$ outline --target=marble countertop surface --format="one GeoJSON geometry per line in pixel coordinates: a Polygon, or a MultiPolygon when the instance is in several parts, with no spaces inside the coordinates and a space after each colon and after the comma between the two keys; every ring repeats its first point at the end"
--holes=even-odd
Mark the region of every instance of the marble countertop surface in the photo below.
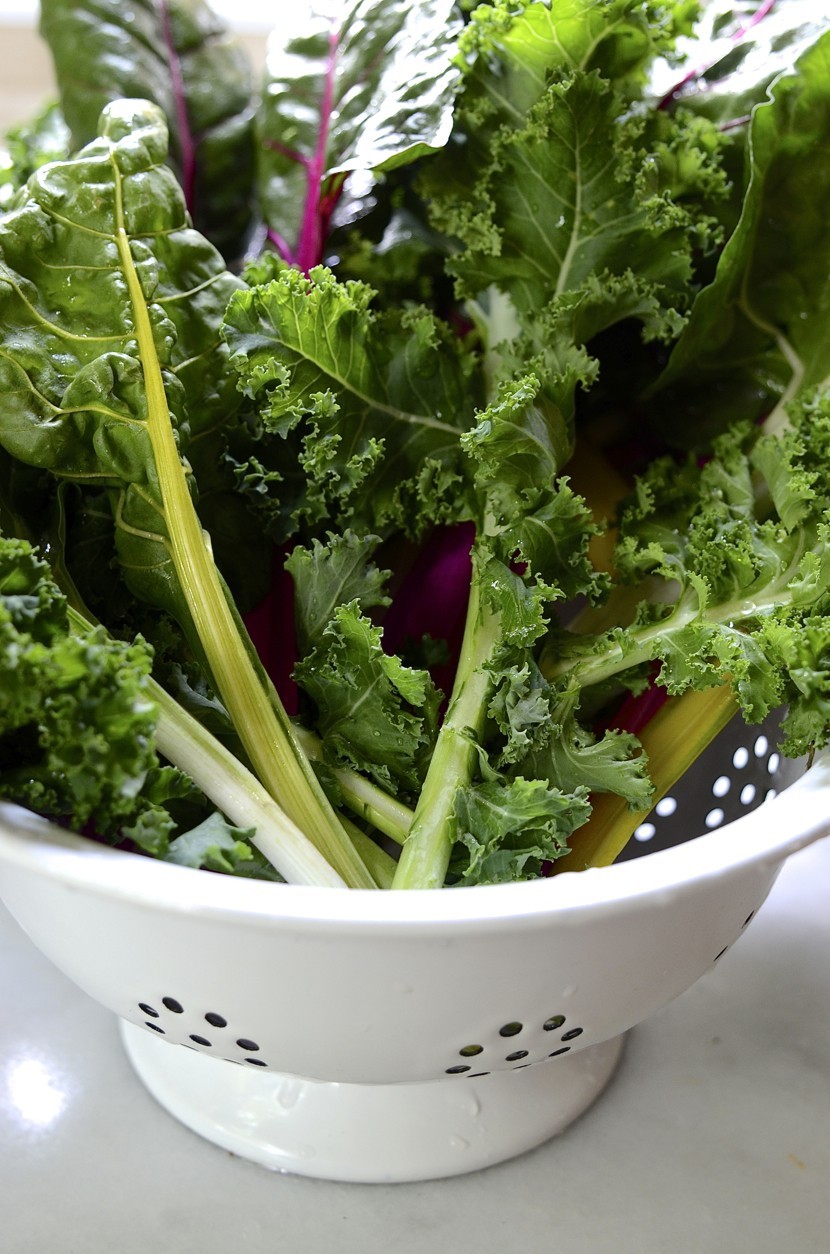
{"type": "Polygon", "coordinates": [[[631,1033],[618,1075],[596,1105],[564,1134],[518,1159],[465,1177],[403,1185],[353,1185],[273,1174],[214,1147],[176,1123],[142,1088],[122,1050],[115,1020],[48,963],[0,906],[0,1208],[3,1254],[215,1254],[371,1254],[375,1251],[501,1254],[504,1250],[581,1254],[826,1254],[830,1218],[830,839],[798,854],[786,864],[765,905],[738,944],[695,987],[631,1033]]]}

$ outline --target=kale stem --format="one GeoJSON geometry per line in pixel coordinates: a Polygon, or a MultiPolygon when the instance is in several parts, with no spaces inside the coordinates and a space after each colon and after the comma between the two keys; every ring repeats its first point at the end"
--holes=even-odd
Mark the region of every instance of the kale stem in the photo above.
{"type": "MultiPolygon", "coordinates": [[[[331,772],[340,790],[343,802],[356,816],[369,822],[374,828],[400,845],[404,844],[412,823],[413,811],[403,803],[357,772],[345,767],[331,767],[331,772]]],[[[306,756],[312,760],[322,762],[324,758],[322,743],[316,735],[301,725],[294,723],[294,732],[306,756]]]]}
{"type": "Polygon", "coordinates": [[[455,802],[458,790],[470,783],[478,758],[477,746],[483,734],[492,679],[484,668],[500,636],[500,616],[489,608],[482,598],[474,551],[474,568],[460,657],[447,713],[438,736],[435,748],[393,882],[392,888],[421,889],[442,887],[456,836],[455,802]]]}

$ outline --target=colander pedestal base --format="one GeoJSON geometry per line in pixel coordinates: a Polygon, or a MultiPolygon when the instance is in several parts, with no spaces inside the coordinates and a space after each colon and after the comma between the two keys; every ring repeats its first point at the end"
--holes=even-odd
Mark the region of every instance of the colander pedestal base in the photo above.
{"type": "Polygon", "coordinates": [[[271,1072],[254,1071],[159,1040],[143,1029],[122,1021],[121,1030],[127,1053],[141,1080],[164,1108],[189,1128],[223,1148],[273,1170],[340,1181],[365,1182],[400,1182],[455,1176],[503,1161],[534,1147],[565,1129],[598,1097],[612,1076],[621,1054],[624,1036],[536,1065],[469,1078],[460,1076],[411,1084],[377,1085],[317,1081],[271,1072]]]}

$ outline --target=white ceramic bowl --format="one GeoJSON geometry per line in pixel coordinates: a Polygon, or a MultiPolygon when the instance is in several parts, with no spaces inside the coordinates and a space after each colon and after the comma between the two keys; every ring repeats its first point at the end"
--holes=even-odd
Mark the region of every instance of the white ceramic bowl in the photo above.
{"type": "MultiPolygon", "coordinates": [[[[411,893],[380,893],[284,886],[196,872],[96,845],[17,808],[0,804],[0,895],[36,944],[78,985],[121,1018],[127,1050],[142,1080],[166,1108],[190,1127],[224,1147],[273,1168],[343,1180],[384,1181],[423,1179],[469,1171],[517,1154],[561,1130],[594,1100],[612,1074],[626,1031],[690,986],[734,943],[765,898],[785,857],[830,831],[830,753],[789,789],[738,819],[695,839],[612,867],[523,884],[411,893]]],[[[690,786],[698,799],[712,787],[699,781],[690,786]]]]}

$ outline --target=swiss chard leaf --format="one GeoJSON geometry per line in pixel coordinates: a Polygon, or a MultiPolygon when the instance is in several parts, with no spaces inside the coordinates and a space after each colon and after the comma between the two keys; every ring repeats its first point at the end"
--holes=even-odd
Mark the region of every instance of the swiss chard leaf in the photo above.
{"type": "Polygon", "coordinates": [[[560,0],[554,5],[525,0],[510,0],[506,3],[476,5],[460,42],[461,53],[472,68],[465,89],[465,105],[484,121],[516,123],[538,99],[550,76],[577,71],[598,71],[605,79],[617,81],[629,91],[636,91],[655,56],[672,54],[679,37],[689,34],[697,7],[692,2],[643,4],[638,0],[560,0]]]}
{"type": "Polygon", "coordinates": [[[16,190],[25,184],[32,173],[48,161],[65,159],[70,150],[70,134],[59,108],[51,102],[30,122],[12,128],[5,136],[3,145],[0,149],[0,210],[8,207],[16,190]]]}
{"type": "Polygon", "coordinates": [[[452,0],[428,0],[415,6],[402,0],[378,4],[368,0],[350,0],[335,19],[298,7],[299,31],[292,31],[290,14],[285,14],[269,48],[263,103],[259,121],[260,155],[260,195],[266,221],[282,256],[305,272],[322,262],[329,220],[347,175],[355,172],[377,175],[410,162],[444,145],[449,137],[458,70],[453,63],[458,28],[452,0]]]}
{"type": "Polygon", "coordinates": [[[53,54],[62,110],[78,149],[98,134],[98,117],[106,104],[124,96],[150,99],[163,109],[171,135],[171,157],[196,225],[230,258],[238,255],[251,220],[254,159],[252,80],[246,54],[203,0],[137,0],[126,7],[117,0],[41,0],[40,29],[53,54]]]}
{"type": "Polygon", "coordinates": [[[133,102],[111,107],[103,136],[73,161],[49,165],[34,175],[26,201],[0,221],[0,301],[7,338],[0,354],[2,444],[14,457],[65,480],[106,488],[110,494],[118,553],[127,582],[141,595],[162,605],[187,626],[190,620],[175,565],[165,503],[159,487],[144,359],[136,335],[137,291],[149,323],[143,355],[152,349],[163,388],[159,418],[174,424],[181,453],[193,438],[232,418],[238,401],[215,330],[223,308],[238,282],[227,273],[215,249],[189,229],[180,193],[171,173],[162,166],[167,133],[156,107],[133,102]]]}
{"type": "Polygon", "coordinates": [[[680,102],[729,130],[748,121],[752,109],[764,100],[769,86],[780,74],[792,72],[799,57],[826,30],[826,19],[820,14],[812,0],[746,0],[709,0],[695,26],[694,38],[680,39],[676,51],[687,59],[679,70],[674,62],[655,65],[649,85],[660,98],[663,106],[680,102]]]}

